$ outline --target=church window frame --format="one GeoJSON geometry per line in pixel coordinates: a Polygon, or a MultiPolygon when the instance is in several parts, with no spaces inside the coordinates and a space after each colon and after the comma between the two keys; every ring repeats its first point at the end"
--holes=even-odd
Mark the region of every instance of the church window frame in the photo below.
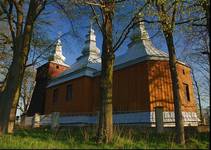
{"type": "Polygon", "coordinates": [[[183,83],[184,93],[185,99],[188,101],[190,101],[190,89],[188,84],[187,83],[183,83]]]}
{"type": "Polygon", "coordinates": [[[58,101],[59,93],[59,89],[57,88],[56,87],[53,91],[53,103],[56,103],[58,101]]]}
{"type": "Polygon", "coordinates": [[[72,100],[73,96],[73,89],[72,84],[68,84],[66,87],[66,101],[68,101],[72,100]]]}

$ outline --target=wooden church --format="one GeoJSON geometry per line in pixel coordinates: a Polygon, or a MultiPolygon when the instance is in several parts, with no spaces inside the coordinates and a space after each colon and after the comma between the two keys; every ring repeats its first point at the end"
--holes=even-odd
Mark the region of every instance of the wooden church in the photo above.
{"type": "MultiPolygon", "coordinates": [[[[142,22],[135,26],[130,36],[130,42],[125,54],[116,57],[114,66],[113,89],[113,123],[140,124],[152,125],[155,121],[155,107],[159,106],[163,107],[163,113],[164,121],[170,125],[174,124],[174,108],[171,76],[169,68],[168,54],[154,47],[145,28],[142,22]]],[[[94,30],[90,26],[84,46],[81,52],[81,56],[77,58],[76,62],[70,66],[64,63],[65,58],[62,54],[62,45],[60,40],[58,40],[55,46],[55,50],[49,62],[37,68],[36,84],[27,115],[32,117],[35,113],[44,114],[49,114],[53,112],[60,112],[61,115],[66,116],[72,116],[70,123],[76,123],[80,122],[89,123],[93,123],[93,115],[96,119],[99,110],[100,94],[101,55],[99,49],[96,45],[96,38],[94,30]]],[[[197,126],[199,120],[196,113],[197,109],[194,94],[192,79],[190,73],[191,69],[184,63],[178,60],[177,67],[179,77],[181,102],[182,104],[182,112],[185,125],[197,126]]]]}

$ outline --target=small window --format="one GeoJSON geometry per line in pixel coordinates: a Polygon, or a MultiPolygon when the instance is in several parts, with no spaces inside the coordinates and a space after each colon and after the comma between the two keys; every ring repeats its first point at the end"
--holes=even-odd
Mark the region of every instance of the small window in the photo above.
{"type": "Polygon", "coordinates": [[[56,68],[59,69],[59,66],[57,64],[56,68]]]}
{"type": "Polygon", "coordinates": [[[185,70],[183,68],[182,73],[183,71],[183,75],[185,75],[185,70]]]}
{"type": "Polygon", "coordinates": [[[189,85],[185,83],[183,83],[184,88],[184,92],[186,100],[190,101],[190,96],[189,89],[189,85]]]}
{"type": "Polygon", "coordinates": [[[66,100],[68,101],[72,99],[72,85],[67,85],[66,90],[66,100]]]}
{"type": "Polygon", "coordinates": [[[59,88],[53,90],[53,102],[54,104],[57,100],[58,102],[58,96],[59,92],[58,89],[59,88]]]}

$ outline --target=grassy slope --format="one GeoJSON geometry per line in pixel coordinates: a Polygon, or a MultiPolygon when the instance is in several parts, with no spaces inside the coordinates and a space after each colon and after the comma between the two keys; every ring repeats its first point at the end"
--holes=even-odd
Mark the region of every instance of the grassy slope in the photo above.
{"type": "Polygon", "coordinates": [[[0,148],[18,148],[16,149],[25,148],[46,148],[59,148],[63,149],[70,148],[97,149],[101,148],[105,149],[106,148],[126,148],[157,149],[176,149],[180,148],[191,149],[208,149],[209,141],[209,133],[198,133],[190,131],[185,135],[187,135],[186,139],[187,143],[186,145],[179,145],[175,144],[174,139],[175,141],[175,135],[171,132],[166,132],[168,133],[158,135],[151,131],[147,130],[136,129],[120,128],[115,129],[115,134],[114,138],[113,143],[106,145],[96,145],[94,141],[95,132],[94,128],[81,128],[61,129],[56,132],[53,132],[47,128],[41,129],[34,129],[26,130],[20,129],[16,131],[14,135],[6,135],[0,138],[0,148]]]}

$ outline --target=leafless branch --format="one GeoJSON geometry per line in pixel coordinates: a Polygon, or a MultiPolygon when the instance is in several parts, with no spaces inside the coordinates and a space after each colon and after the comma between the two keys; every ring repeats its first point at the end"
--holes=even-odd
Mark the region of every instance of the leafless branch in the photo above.
{"type": "MultiPolygon", "coordinates": [[[[119,48],[126,39],[132,28],[139,22],[140,22],[141,21],[136,22],[135,21],[135,20],[140,12],[150,3],[148,2],[146,2],[143,7],[141,7],[138,11],[133,17],[123,30],[121,33],[120,37],[119,38],[115,44],[114,44],[113,48],[114,52],[119,48]]],[[[152,21],[144,20],[145,19],[141,20],[142,21],[150,23],[154,23],[157,21],[152,21]]]]}
{"type": "Polygon", "coordinates": [[[32,66],[33,66],[37,63],[38,59],[40,59],[45,53],[49,52],[50,48],[55,44],[58,39],[59,38],[61,38],[65,36],[71,32],[69,31],[63,34],[59,37],[54,40],[53,42],[48,45],[50,46],[46,46],[48,47],[44,49],[43,52],[38,55],[32,62],[33,63],[28,64],[25,66],[26,68],[32,66]]]}
{"type": "Polygon", "coordinates": [[[13,19],[12,11],[13,9],[13,4],[10,0],[9,6],[9,10],[8,12],[5,6],[1,0],[0,4],[2,9],[7,16],[7,19],[9,26],[12,37],[13,45],[15,42],[15,37],[16,39],[15,34],[13,24],[12,25],[13,19]]]}
{"type": "Polygon", "coordinates": [[[181,22],[176,22],[175,25],[179,25],[187,23],[199,21],[207,18],[205,17],[201,17],[203,18],[192,19],[192,18],[187,20],[179,21],[181,22]]]}
{"type": "Polygon", "coordinates": [[[38,4],[37,8],[35,9],[38,9],[34,18],[35,21],[40,14],[45,8],[47,1],[48,0],[45,0],[41,3],[43,4],[38,4]],[[42,8],[39,8],[40,7],[42,8]]]}
{"type": "Polygon", "coordinates": [[[91,5],[89,5],[91,9],[94,16],[94,18],[101,32],[103,33],[102,27],[101,26],[99,22],[98,16],[93,6],[91,5]]]}

